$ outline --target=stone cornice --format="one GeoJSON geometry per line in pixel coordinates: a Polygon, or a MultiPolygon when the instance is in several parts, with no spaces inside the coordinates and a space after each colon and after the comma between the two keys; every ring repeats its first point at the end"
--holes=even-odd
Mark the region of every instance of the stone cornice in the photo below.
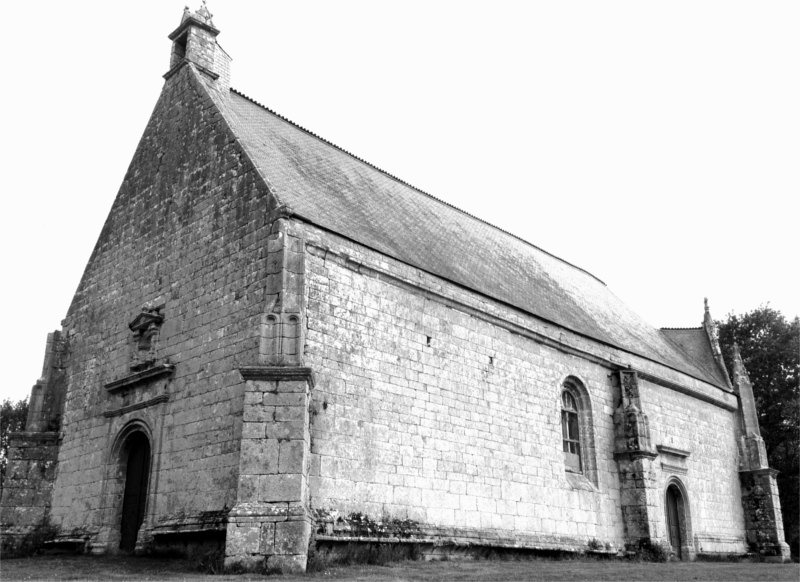
{"type": "Polygon", "coordinates": [[[170,397],[168,394],[163,394],[149,400],[117,409],[104,412],[103,417],[110,418],[120,416],[126,413],[146,408],[160,403],[169,401],[170,397]]]}
{"type": "Polygon", "coordinates": [[[678,457],[685,458],[689,457],[691,454],[691,452],[679,449],[664,445],[656,445],[656,449],[657,449],[659,453],[671,455],[678,457]]]}
{"type": "Polygon", "coordinates": [[[212,26],[199,20],[193,16],[189,16],[171,33],[168,36],[169,40],[175,41],[181,34],[191,26],[195,26],[204,30],[210,33],[215,37],[219,34],[219,30],[212,26]]]}
{"type": "Polygon", "coordinates": [[[662,462],[661,465],[662,469],[668,472],[677,474],[686,475],[688,474],[688,468],[670,464],[662,462]]]}
{"type": "Polygon", "coordinates": [[[234,506],[228,513],[228,519],[232,518],[241,523],[250,520],[257,521],[265,517],[267,521],[272,521],[298,517],[311,520],[311,518],[308,508],[301,504],[290,502],[279,502],[275,503],[241,503],[234,506]]]}
{"type": "Polygon", "coordinates": [[[759,469],[745,470],[740,470],[739,473],[741,475],[745,474],[760,475],[769,475],[773,477],[781,473],[778,470],[770,468],[763,468],[759,469]]]}
{"type": "Polygon", "coordinates": [[[641,450],[629,450],[627,451],[618,451],[614,452],[614,458],[617,459],[631,458],[632,459],[642,458],[655,459],[658,455],[658,453],[649,451],[641,450]]]}
{"type": "Polygon", "coordinates": [[[143,311],[136,316],[129,324],[128,328],[132,331],[144,331],[152,324],[160,325],[163,323],[164,317],[157,313],[152,313],[148,311],[143,311]]]}
{"type": "Polygon", "coordinates": [[[147,382],[166,376],[171,375],[174,371],[174,366],[171,364],[160,364],[153,367],[104,384],[108,392],[113,392],[134,387],[140,384],[147,382]]]}
{"type": "MultiPolygon", "coordinates": [[[[729,404],[719,399],[714,398],[700,392],[671,381],[637,369],[638,376],[642,379],[659,385],[709,403],[732,412],[738,410],[738,399],[736,404],[729,404]]],[[[730,392],[720,389],[723,394],[731,394],[730,392]]]]}
{"type": "Polygon", "coordinates": [[[239,372],[245,380],[278,381],[299,381],[304,380],[308,382],[312,389],[314,386],[314,377],[312,368],[308,367],[292,367],[288,366],[284,367],[268,366],[249,366],[239,368],[239,372]]]}
{"type": "Polygon", "coordinates": [[[60,433],[52,431],[42,432],[29,432],[22,431],[18,432],[10,432],[8,435],[10,439],[36,441],[45,441],[58,440],[60,437],[60,433]]]}

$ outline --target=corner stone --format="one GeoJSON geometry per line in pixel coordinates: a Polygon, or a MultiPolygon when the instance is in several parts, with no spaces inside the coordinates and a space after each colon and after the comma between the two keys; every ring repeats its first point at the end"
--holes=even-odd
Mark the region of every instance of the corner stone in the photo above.
{"type": "Polygon", "coordinates": [[[275,541],[274,550],[276,555],[298,555],[307,553],[311,532],[311,525],[307,520],[298,521],[280,522],[275,525],[275,541]]]}

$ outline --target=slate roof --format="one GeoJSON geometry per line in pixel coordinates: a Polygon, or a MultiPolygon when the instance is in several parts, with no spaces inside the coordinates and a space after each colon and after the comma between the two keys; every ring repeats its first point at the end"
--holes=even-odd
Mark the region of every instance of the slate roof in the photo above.
{"type": "Polygon", "coordinates": [[[708,335],[705,329],[701,328],[664,328],[660,331],[669,338],[668,339],[678,346],[689,358],[700,367],[712,374],[720,385],[726,386],[727,382],[723,373],[716,361],[708,335]]]}
{"type": "Polygon", "coordinates": [[[233,90],[219,104],[226,119],[277,198],[299,217],[328,230],[336,232],[387,255],[586,336],[661,363],[723,388],[717,375],[700,365],[627,307],[596,277],[526,242],[410,186],[316,136],[233,90]]]}

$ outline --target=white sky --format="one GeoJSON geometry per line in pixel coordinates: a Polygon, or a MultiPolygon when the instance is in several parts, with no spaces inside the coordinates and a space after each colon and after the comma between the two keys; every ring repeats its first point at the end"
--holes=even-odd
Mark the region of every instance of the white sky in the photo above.
{"type": "MultiPolygon", "coordinates": [[[[697,327],[707,295],[714,317],[749,311],[767,302],[790,318],[800,314],[797,259],[800,180],[800,3],[775,1],[489,2],[447,1],[344,2],[209,0],[221,44],[233,58],[232,86],[279,113],[388,172],[593,273],[655,327],[697,327]]],[[[2,243],[4,270],[5,331],[1,335],[5,367],[0,397],[23,398],[40,374],[46,334],[59,327],[162,86],[172,44],[166,37],[179,24],[185,0],[103,2],[38,0],[4,3],[2,109],[5,113],[1,163],[4,188],[2,243]]]]}

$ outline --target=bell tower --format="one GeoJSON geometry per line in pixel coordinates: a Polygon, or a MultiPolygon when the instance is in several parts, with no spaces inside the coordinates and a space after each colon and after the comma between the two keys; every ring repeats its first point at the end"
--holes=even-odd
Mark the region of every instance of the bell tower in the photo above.
{"type": "Polygon", "coordinates": [[[189,8],[185,7],[180,25],[167,37],[173,41],[170,62],[170,69],[164,76],[167,80],[186,63],[193,63],[198,70],[215,81],[218,88],[223,89],[228,89],[230,85],[230,57],[217,42],[216,38],[220,31],[214,25],[211,15],[204,0],[201,8],[195,12],[191,12],[189,8]]]}

